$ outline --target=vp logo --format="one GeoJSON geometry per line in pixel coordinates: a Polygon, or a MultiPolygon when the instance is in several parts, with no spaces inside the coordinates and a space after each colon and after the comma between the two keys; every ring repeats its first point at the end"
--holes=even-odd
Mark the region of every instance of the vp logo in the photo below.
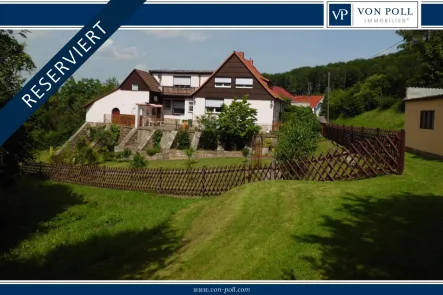
{"type": "Polygon", "coordinates": [[[351,4],[335,4],[329,3],[329,26],[351,26],[351,19],[352,11],[351,4]]]}
{"type": "Polygon", "coordinates": [[[340,9],[337,11],[332,11],[333,15],[335,19],[335,20],[339,20],[339,18],[342,22],[343,21],[345,16],[349,14],[348,10],[344,9],[340,9]]]}

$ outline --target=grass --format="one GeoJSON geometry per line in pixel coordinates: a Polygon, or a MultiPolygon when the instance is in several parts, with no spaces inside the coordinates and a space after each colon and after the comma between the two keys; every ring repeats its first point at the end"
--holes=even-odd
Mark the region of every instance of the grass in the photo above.
{"type": "Polygon", "coordinates": [[[353,118],[345,118],[341,117],[333,122],[342,125],[351,125],[361,127],[375,128],[386,129],[399,130],[404,128],[404,114],[396,111],[394,107],[386,110],[381,111],[377,109],[359,115],[353,118]]]}
{"type": "Polygon", "coordinates": [[[443,185],[441,181],[443,162],[427,160],[407,154],[405,173],[400,176],[387,176],[352,182],[331,182],[271,181],[251,184],[236,188],[220,197],[195,200],[176,199],[132,192],[127,192],[35,181],[24,183],[9,203],[1,206],[0,221],[8,225],[0,227],[2,240],[0,275],[3,279],[130,279],[252,280],[295,279],[299,280],[326,279],[428,279],[436,280],[443,276],[441,265],[443,261],[443,185]]]}

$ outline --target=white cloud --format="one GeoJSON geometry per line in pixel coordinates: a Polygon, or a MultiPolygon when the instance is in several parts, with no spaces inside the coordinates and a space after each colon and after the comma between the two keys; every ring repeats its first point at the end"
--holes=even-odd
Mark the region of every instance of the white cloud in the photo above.
{"type": "Polygon", "coordinates": [[[102,58],[108,58],[118,60],[131,60],[139,58],[146,55],[145,51],[144,53],[139,52],[138,48],[133,46],[127,47],[121,47],[115,44],[115,43],[112,39],[108,39],[97,51],[95,57],[102,58]]]}
{"type": "Polygon", "coordinates": [[[147,65],[145,64],[137,64],[133,67],[136,69],[147,71],[148,69],[147,65]]]}
{"type": "Polygon", "coordinates": [[[186,40],[190,42],[201,42],[206,40],[210,38],[211,37],[209,33],[201,31],[191,31],[169,30],[148,30],[150,31],[146,31],[145,30],[146,34],[162,39],[174,39],[181,38],[186,40]]]}

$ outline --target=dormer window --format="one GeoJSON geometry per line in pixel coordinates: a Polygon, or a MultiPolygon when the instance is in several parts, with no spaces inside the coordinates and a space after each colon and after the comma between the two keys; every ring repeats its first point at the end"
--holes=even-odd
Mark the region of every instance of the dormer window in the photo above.
{"type": "Polygon", "coordinates": [[[231,78],[227,78],[217,77],[215,79],[215,87],[218,88],[231,88],[232,83],[232,79],[231,78]]]}
{"type": "Polygon", "coordinates": [[[134,84],[136,83],[132,84],[132,91],[138,91],[138,84],[134,84]]]}
{"type": "Polygon", "coordinates": [[[236,78],[236,88],[253,88],[253,78],[236,78]]]}

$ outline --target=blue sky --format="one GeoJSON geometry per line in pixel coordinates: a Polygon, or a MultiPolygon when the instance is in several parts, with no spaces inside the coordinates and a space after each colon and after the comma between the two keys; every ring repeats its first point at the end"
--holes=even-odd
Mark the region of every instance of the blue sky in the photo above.
{"type": "MultiPolygon", "coordinates": [[[[115,77],[121,81],[125,78],[132,69],[137,68],[145,70],[154,69],[196,69],[215,70],[233,50],[244,51],[246,59],[252,58],[257,68],[262,72],[274,73],[287,71],[297,67],[321,65],[333,62],[346,61],[358,58],[369,58],[383,51],[383,54],[394,52],[397,47],[385,50],[402,39],[392,31],[382,30],[374,31],[364,30],[346,31],[316,30],[282,30],[278,31],[268,30],[213,30],[197,31],[193,30],[173,31],[165,30],[161,31],[121,30],[114,34],[106,44],[74,74],[75,78],[93,78],[104,80],[110,77],[115,77]]],[[[27,52],[31,55],[39,70],[43,66],[75,35],[76,31],[33,31],[26,40],[27,46],[27,52]]]]}

